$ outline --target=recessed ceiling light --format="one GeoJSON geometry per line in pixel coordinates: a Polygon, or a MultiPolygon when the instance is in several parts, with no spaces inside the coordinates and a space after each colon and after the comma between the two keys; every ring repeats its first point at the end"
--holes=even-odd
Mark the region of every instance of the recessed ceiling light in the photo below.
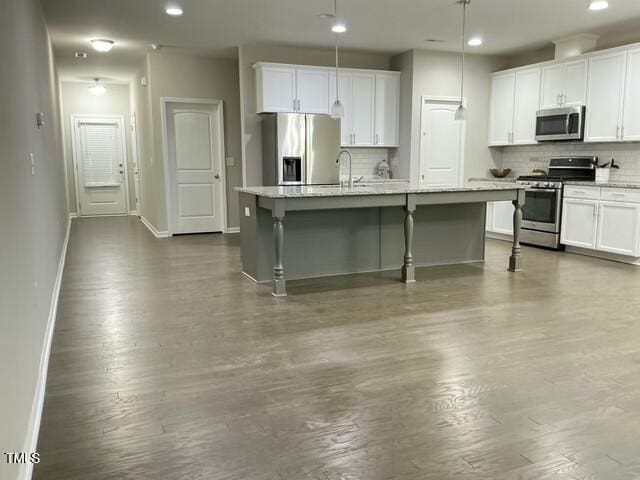
{"type": "Polygon", "coordinates": [[[105,39],[94,39],[90,41],[90,42],[94,49],[99,52],[108,52],[113,48],[114,44],[115,43],[111,40],[105,39]]]}
{"type": "Polygon", "coordinates": [[[345,25],[341,23],[336,23],[336,24],[332,26],[332,31],[335,33],[343,33],[347,31],[347,29],[345,25]]]}
{"type": "Polygon", "coordinates": [[[100,82],[98,78],[96,78],[93,83],[88,89],[90,93],[91,94],[97,96],[101,96],[105,94],[106,93],[106,89],[100,82]]]}
{"type": "Polygon", "coordinates": [[[473,37],[468,41],[468,45],[470,46],[474,46],[474,47],[482,45],[483,41],[481,37],[477,36],[478,37],[473,37]]]}
{"type": "Polygon", "coordinates": [[[77,58],[86,59],[88,55],[87,54],[86,52],[75,52],[74,56],[77,58]]]}
{"type": "Polygon", "coordinates": [[[334,18],[334,14],[332,13],[323,13],[319,14],[319,17],[326,20],[332,19],[334,18]]]}
{"type": "Polygon", "coordinates": [[[171,5],[166,8],[165,11],[168,15],[173,16],[179,16],[183,14],[183,9],[179,6],[175,5],[171,5]]]}
{"type": "Polygon", "coordinates": [[[595,0],[591,2],[589,6],[589,10],[595,11],[599,11],[607,9],[609,6],[608,1],[604,0],[595,0]]]}
{"type": "Polygon", "coordinates": [[[424,42],[429,43],[444,43],[444,40],[440,39],[432,38],[428,38],[424,40],[426,41],[424,42]]]}

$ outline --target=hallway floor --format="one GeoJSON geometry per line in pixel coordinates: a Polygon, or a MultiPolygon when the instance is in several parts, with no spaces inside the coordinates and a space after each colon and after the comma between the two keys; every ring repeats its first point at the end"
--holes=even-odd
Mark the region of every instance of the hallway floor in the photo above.
{"type": "Polygon", "coordinates": [[[33,474],[36,480],[149,479],[265,480],[554,479],[631,479],[640,477],[640,273],[637,267],[574,255],[523,247],[524,273],[507,273],[509,243],[489,240],[486,263],[419,269],[416,284],[402,285],[397,272],[289,282],[287,298],[273,298],[268,287],[255,285],[241,274],[238,235],[195,235],[156,240],[135,217],[74,219],[54,336],[39,447],[42,460],[33,474]]]}

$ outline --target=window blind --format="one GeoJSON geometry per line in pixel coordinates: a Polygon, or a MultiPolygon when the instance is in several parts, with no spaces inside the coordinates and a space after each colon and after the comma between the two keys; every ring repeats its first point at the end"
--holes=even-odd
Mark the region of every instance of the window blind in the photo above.
{"type": "Polygon", "coordinates": [[[78,125],[79,145],[79,162],[82,168],[82,179],[85,187],[95,187],[120,186],[122,182],[121,167],[123,163],[122,142],[118,123],[106,123],[83,122],[78,125]]]}

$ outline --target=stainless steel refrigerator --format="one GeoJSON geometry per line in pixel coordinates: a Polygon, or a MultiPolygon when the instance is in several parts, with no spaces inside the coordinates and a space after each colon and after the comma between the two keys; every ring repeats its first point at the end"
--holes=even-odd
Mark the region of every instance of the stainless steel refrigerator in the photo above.
{"type": "Polygon", "coordinates": [[[337,160],[340,149],[340,121],[327,115],[296,114],[288,113],[262,114],[263,183],[268,186],[279,185],[331,185],[339,183],[339,166],[337,160]]]}

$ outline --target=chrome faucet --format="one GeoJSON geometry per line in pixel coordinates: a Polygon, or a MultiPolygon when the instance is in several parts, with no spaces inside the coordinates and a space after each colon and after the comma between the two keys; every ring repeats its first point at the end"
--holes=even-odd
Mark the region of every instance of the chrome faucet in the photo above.
{"type": "Polygon", "coordinates": [[[336,162],[340,167],[340,163],[343,152],[347,154],[349,158],[349,171],[348,184],[349,188],[353,188],[352,166],[352,155],[350,151],[346,149],[342,149],[339,153],[336,162]]]}

